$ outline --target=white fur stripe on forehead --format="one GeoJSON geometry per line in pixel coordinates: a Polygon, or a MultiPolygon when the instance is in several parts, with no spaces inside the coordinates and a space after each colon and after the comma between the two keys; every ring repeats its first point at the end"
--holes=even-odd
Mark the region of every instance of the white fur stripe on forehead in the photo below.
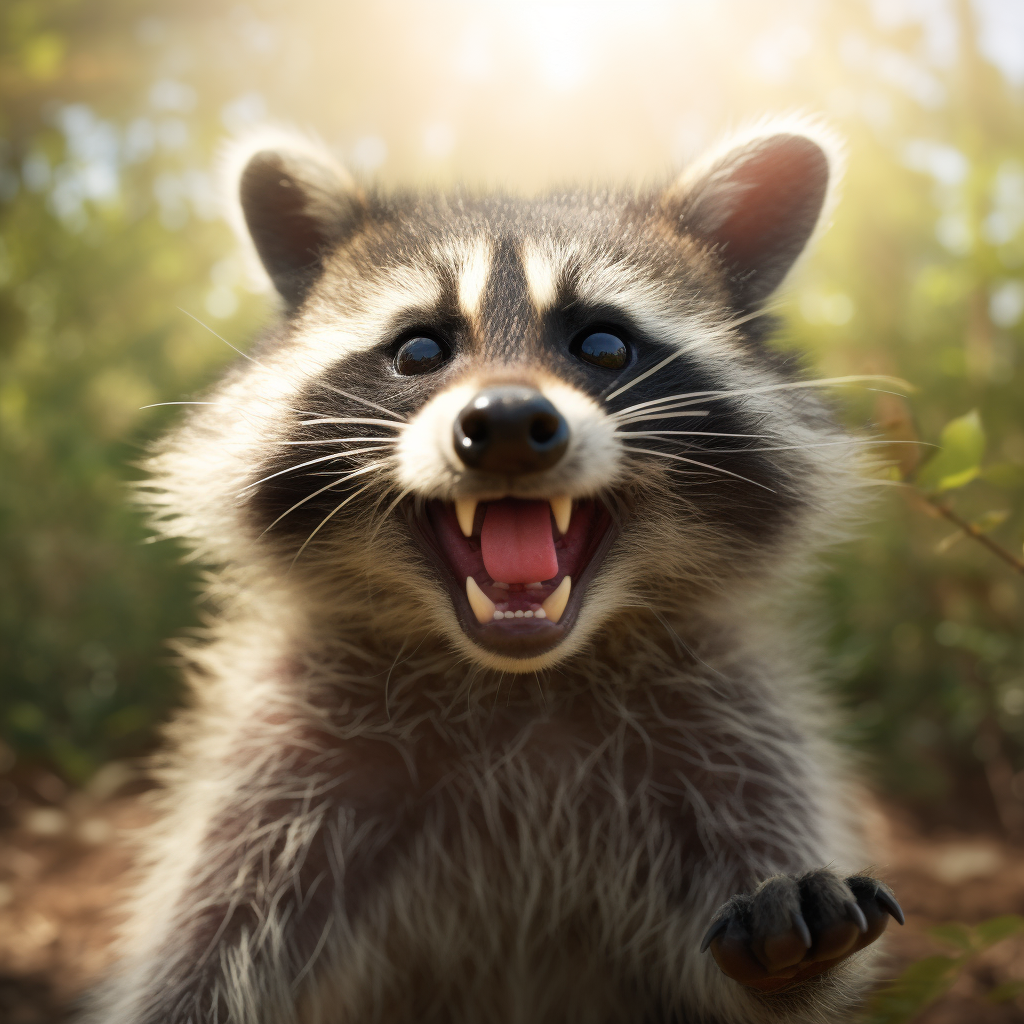
{"type": "Polygon", "coordinates": [[[431,251],[441,273],[450,272],[456,281],[458,299],[461,311],[470,321],[475,320],[479,315],[484,294],[491,270],[493,248],[488,240],[480,236],[473,238],[458,238],[450,237],[433,246],[431,251]]]}
{"type": "Polygon", "coordinates": [[[725,354],[738,351],[727,310],[710,308],[703,301],[684,306],[644,269],[642,259],[633,264],[625,257],[584,250],[577,242],[530,238],[523,246],[523,263],[532,300],[540,313],[550,306],[563,282],[571,282],[572,298],[613,310],[617,309],[653,339],[678,347],[680,351],[701,350],[711,353],[725,354]]]}
{"type": "Polygon", "coordinates": [[[388,333],[405,313],[422,317],[436,307],[442,297],[442,284],[435,269],[412,264],[397,264],[377,271],[371,276],[350,282],[349,299],[344,305],[315,304],[304,313],[294,333],[296,347],[288,349],[291,357],[301,353],[310,373],[318,372],[338,358],[370,349],[393,340],[388,333]]]}
{"type": "Polygon", "coordinates": [[[571,243],[556,243],[549,240],[536,241],[527,238],[522,247],[522,262],[531,300],[538,313],[543,313],[554,301],[566,268],[572,260],[575,250],[571,243]]]}

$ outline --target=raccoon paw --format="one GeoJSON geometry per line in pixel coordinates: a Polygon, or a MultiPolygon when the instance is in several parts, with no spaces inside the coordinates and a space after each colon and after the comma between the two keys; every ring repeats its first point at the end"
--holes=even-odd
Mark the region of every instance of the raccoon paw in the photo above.
{"type": "Polygon", "coordinates": [[[797,877],[778,875],[763,881],[752,895],[735,895],[719,910],[701,945],[701,953],[710,948],[719,968],[730,978],[765,993],[788,988],[829,969],[876,940],[886,928],[890,915],[902,925],[905,917],[891,890],[882,882],[860,874],[843,880],[827,869],[818,869],[797,877]]]}

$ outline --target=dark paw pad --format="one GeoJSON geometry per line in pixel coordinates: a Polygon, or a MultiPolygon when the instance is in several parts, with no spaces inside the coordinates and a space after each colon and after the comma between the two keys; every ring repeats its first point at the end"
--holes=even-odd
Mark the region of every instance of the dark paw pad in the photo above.
{"type": "Polygon", "coordinates": [[[886,928],[890,915],[903,925],[903,912],[886,884],[866,876],[853,876],[844,880],[824,868],[797,877],[778,875],[763,882],[752,895],[736,895],[721,908],[702,942],[701,951],[710,949],[723,973],[740,982],[767,992],[787,987],[826,970],[876,940],[886,928]]]}

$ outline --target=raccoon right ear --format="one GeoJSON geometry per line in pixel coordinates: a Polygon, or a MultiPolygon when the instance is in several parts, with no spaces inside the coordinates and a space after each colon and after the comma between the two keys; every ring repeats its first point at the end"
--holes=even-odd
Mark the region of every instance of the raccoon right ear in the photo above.
{"type": "Polygon", "coordinates": [[[242,171],[239,183],[239,196],[246,225],[261,261],[277,290],[292,309],[297,306],[322,271],[325,256],[357,228],[366,212],[360,194],[347,174],[327,156],[310,149],[263,149],[251,156],[242,171]]]}
{"type": "Polygon", "coordinates": [[[803,250],[818,223],[828,194],[832,165],[838,160],[838,148],[824,131],[805,132],[804,126],[779,124],[774,131],[759,131],[702,164],[671,187],[664,197],[664,207],[679,232],[705,244],[719,260],[734,300],[741,309],[754,309],[773,293],[803,250]]]}

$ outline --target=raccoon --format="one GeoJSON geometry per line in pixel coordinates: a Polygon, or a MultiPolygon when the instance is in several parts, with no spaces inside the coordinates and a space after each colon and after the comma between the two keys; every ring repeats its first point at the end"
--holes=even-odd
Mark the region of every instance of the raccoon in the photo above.
{"type": "Polygon", "coordinates": [[[774,325],[766,305],[822,220],[836,173],[835,148],[820,130],[780,122],[737,137],[676,180],[655,188],[555,191],[541,196],[377,191],[357,185],[325,150],[298,138],[251,147],[238,169],[238,213],[281,300],[280,318],[151,455],[148,500],[159,533],[183,539],[210,574],[208,636],[185,650],[192,702],[173,724],[161,767],[163,814],[146,839],[144,876],[128,915],[120,961],[87,1013],[93,1024],[465,1024],[821,1022],[848,1018],[871,981],[879,934],[903,913],[887,885],[865,874],[851,786],[801,633],[787,626],[789,598],[817,551],[840,532],[860,490],[854,451],[815,384],[767,345],[774,325]]]}

